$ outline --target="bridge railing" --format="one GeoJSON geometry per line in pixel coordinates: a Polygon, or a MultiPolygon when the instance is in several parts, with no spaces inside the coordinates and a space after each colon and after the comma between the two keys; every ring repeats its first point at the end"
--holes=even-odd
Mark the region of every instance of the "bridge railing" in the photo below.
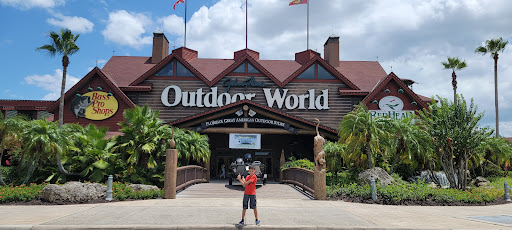
{"type": "Polygon", "coordinates": [[[314,171],[307,169],[296,167],[291,167],[283,170],[283,178],[282,182],[284,183],[293,184],[312,194],[314,194],[314,171]]]}
{"type": "Polygon", "coordinates": [[[202,183],[207,182],[207,169],[203,167],[195,165],[187,165],[189,166],[185,166],[179,167],[177,168],[176,183],[176,189],[177,191],[181,190],[190,185],[198,183],[202,183]]]}

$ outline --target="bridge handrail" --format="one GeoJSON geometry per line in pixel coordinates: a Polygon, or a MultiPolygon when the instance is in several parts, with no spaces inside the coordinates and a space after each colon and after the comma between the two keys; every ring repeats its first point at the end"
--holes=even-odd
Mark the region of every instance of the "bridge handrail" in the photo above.
{"type": "Polygon", "coordinates": [[[291,167],[282,170],[283,172],[283,178],[282,182],[285,183],[293,184],[312,194],[314,194],[314,171],[312,170],[296,167],[291,167]]]}
{"type": "Polygon", "coordinates": [[[198,183],[202,183],[207,182],[207,169],[203,167],[196,165],[187,165],[189,166],[185,166],[179,167],[177,168],[176,183],[176,189],[177,191],[181,190],[190,185],[198,183]]]}

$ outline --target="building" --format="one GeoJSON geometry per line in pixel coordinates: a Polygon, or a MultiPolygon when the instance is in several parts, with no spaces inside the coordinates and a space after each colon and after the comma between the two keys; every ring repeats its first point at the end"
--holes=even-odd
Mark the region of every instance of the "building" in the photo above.
{"type": "MultiPolygon", "coordinates": [[[[123,119],[122,111],[135,105],[149,105],[152,109],[160,111],[160,118],[171,125],[197,131],[210,137],[212,177],[218,176],[222,165],[227,165],[237,157],[250,153],[254,159],[266,163],[269,177],[278,175],[280,154],[283,150],[286,157],[313,158],[313,138],[316,133],[315,117],[321,121],[318,128],[321,135],[330,140],[336,140],[338,125],[344,115],[353,110],[354,106],[362,102],[377,116],[385,115],[397,118],[411,114],[427,106],[428,98],[415,94],[410,87],[413,81],[399,78],[393,73],[387,74],[377,61],[340,61],[339,37],[332,35],[324,44],[324,59],[317,52],[310,50],[296,53],[294,60],[261,60],[257,51],[246,49],[234,52],[233,59],[215,59],[199,58],[198,51],[183,47],[173,50],[169,55],[169,43],[162,31],[155,31],[153,39],[153,48],[151,57],[113,56],[101,69],[96,67],[68,91],[65,96],[64,123],[94,124],[108,127],[114,134],[119,128],[117,123],[123,119]]],[[[48,106],[47,111],[58,117],[59,99],[48,106]]]]}

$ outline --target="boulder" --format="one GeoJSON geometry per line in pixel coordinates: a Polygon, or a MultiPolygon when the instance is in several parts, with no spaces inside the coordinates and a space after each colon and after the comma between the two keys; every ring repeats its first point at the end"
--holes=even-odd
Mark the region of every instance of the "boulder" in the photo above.
{"type": "Polygon", "coordinates": [[[51,184],[44,187],[41,195],[42,199],[52,203],[84,203],[95,200],[101,199],[105,199],[106,192],[107,186],[101,184],[95,183],[67,182],[69,183],[62,185],[51,184]]]}
{"type": "Polygon", "coordinates": [[[156,186],[151,185],[137,184],[130,184],[132,185],[127,186],[133,189],[131,190],[138,191],[158,190],[157,191],[160,189],[156,186]]]}
{"type": "Polygon", "coordinates": [[[475,182],[473,183],[479,187],[489,187],[490,185],[490,181],[489,181],[485,178],[480,176],[476,178],[475,177],[475,182]]]}
{"type": "Polygon", "coordinates": [[[436,183],[432,182],[428,185],[428,187],[433,188],[437,188],[438,187],[436,183]]]}
{"type": "Polygon", "coordinates": [[[386,171],[381,168],[377,167],[373,167],[375,168],[365,170],[358,175],[358,180],[360,184],[370,184],[371,182],[371,177],[375,178],[376,182],[378,181],[379,182],[381,186],[391,185],[391,184],[395,183],[395,181],[386,171]]]}

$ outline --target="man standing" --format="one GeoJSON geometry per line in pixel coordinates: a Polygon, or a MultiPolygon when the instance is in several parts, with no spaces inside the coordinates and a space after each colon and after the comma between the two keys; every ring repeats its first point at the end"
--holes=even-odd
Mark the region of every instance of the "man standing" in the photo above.
{"type": "Polygon", "coordinates": [[[244,225],[245,223],[244,219],[245,217],[246,211],[249,206],[248,204],[250,201],[250,208],[254,210],[255,220],[256,225],[260,225],[260,221],[258,220],[256,204],[256,186],[257,178],[255,174],[255,170],[254,166],[249,166],[249,174],[245,179],[239,174],[237,178],[245,189],[243,200],[243,206],[242,219],[239,223],[240,225],[244,225]]]}

